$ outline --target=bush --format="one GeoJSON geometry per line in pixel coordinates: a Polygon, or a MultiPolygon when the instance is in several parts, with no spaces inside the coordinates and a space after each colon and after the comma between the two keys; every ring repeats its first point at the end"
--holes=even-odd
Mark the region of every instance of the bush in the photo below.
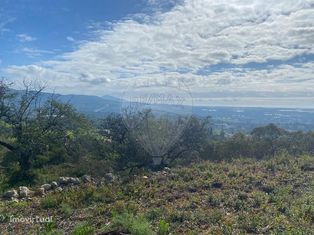
{"type": "Polygon", "coordinates": [[[155,233],[151,230],[149,222],[142,216],[141,215],[135,216],[132,214],[125,212],[123,214],[119,214],[114,216],[113,219],[113,223],[114,227],[125,230],[125,231],[130,233],[133,235],[152,235],[155,233]]]}
{"type": "Polygon", "coordinates": [[[51,196],[47,195],[49,196],[47,196],[41,200],[41,205],[44,209],[55,208],[57,207],[58,203],[57,199],[55,197],[51,196]]]}
{"type": "Polygon", "coordinates": [[[72,235],[85,235],[94,234],[94,228],[86,224],[80,224],[75,227],[73,233],[72,231],[72,235]]]}
{"type": "Polygon", "coordinates": [[[158,235],[165,235],[169,234],[169,224],[165,221],[164,220],[160,220],[158,228],[158,235]]]}
{"type": "Polygon", "coordinates": [[[63,203],[62,205],[61,203],[61,211],[64,215],[66,217],[70,217],[70,216],[73,212],[73,211],[72,207],[68,204],[67,203],[63,203]]]}

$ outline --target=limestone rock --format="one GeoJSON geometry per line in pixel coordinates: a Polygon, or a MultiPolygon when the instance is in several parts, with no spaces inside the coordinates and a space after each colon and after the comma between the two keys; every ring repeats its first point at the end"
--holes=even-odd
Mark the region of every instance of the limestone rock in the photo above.
{"type": "Polygon", "coordinates": [[[5,192],[3,196],[5,199],[13,199],[18,197],[18,192],[15,190],[10,190],[6,192],[5,192]]]}
{"type": "Polygon", "coordinates": [[[80,179],[76,177],[60,177],[59,180],[59,184],[62,185],[66,186],[69,185],[79,185],[80,183],[80,179]]]}
{"type": "Polygon", "coordinates": [[[20,186],[18,191],[19,193],[19,197],[22,198],[27,198],[30,194],[31,191],[27,188],[29,187],[24,186],[20,186]]]}
{"type": "Polygon", "coordinates": [[[56,189],[58,187],[58,183],[56,181],[52,181],[54,182],[51,182],[51,189],[56,189]]]}
{"type": "Polygon", "coordinates": [[[78,185],[81,183],[79,178],[75,177],[70,177],[69,180],[70,185],[71,184],[78,185]]]}
{"type": "Polygon", "coordinates": [[[52,188],[51,184],[44,184],[40,187],[42,188],[46,191],[48,191],[52,189],[52,188]]]}
{"type": "Polygon", "coordinates": [[[41,187],[39,188],[35,191],[35,195],[37,196],[41,196],[40,197],[45,195],[45,189],[41,187]]]}
{"type": "Polygon", "coordinates": [[[166,167],[165,166],[164,171],[169,172],[172,170],[168,167],[166,167]]]}
{"type": "Polygon", "coordinates": [[[92,183],[94,181],[92,177],[89,175],[86,175],[82,176],[82,181],[85,183],[92,183]]]}
{"type": "Polygon", "coordinates": [[[60,177],[58,181],[59,184],[62,185],[67,185],[68,183],[68,179],[70,178],[66,177],[60,177]]]}
{"type": "Polygon", "coordinates": [[[63,191],[62,187],[58,187],[54,190],[57,192],[59,192],[63,191]]]}

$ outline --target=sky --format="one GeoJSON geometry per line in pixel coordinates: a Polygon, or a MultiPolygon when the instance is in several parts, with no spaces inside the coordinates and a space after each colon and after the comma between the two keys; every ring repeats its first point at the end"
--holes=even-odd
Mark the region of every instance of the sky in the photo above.
{"type": "Polygon", "coordinates": [[[17,87],[24,80],[33,80],[47,85],[49,90],[64,94],[109,95],[120,96],[124,91],[136,86],[146,86],[152,90],[162,86],[177,86],[182,83],[191,93],[195,103],[205,105],[314,107],[314,0],[104,0],[14,0],[0,0],[0,75],[13,82],[17,87]]]}

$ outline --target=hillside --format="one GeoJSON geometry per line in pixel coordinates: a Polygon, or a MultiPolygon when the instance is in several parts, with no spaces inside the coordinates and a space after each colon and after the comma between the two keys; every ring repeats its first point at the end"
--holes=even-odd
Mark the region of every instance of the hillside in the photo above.
{"type": "Polygon", "coordinates": [[[2,201],[0,205],[0,213],[3,219],[0,223],[1,234],[32,234],[130,234],[168,234],[167,229],[172,234],[311,234],[314,230],[314,198],[313,194],[314,186],[314,158],[307,156],[297,158],[284,156],[279,156],[271,160],[265,160],[243,159],[230,162],[204,162],[185,167],[178,167],[157,172],[143,172],[132,178],[122,176],[117,179],[100,184],[87,183],[80,186],[65,189],[61,192],[52,192],[42,197],[34,197],[30,201],[8,202],[2,201]],[[10,223],[10,216],[24,218],[37,215],[43,217],[52,216],[52,222],[31,224],[27,223],[10,223]]]}

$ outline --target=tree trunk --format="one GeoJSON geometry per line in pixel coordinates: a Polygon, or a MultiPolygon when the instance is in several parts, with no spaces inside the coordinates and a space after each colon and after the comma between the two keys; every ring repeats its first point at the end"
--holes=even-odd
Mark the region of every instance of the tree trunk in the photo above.
{"type": "Polygon", "coordinates": [[[30,175],[29,176],[29,172],[31,168],[30,158],[31,154],[27,152],[25,153],[21,152],[23,153],[20,153],[19,159],[18,161],[20,165],[20,172],[21,180],[31,180],[29,179],[28,179],[30,175]]]}

